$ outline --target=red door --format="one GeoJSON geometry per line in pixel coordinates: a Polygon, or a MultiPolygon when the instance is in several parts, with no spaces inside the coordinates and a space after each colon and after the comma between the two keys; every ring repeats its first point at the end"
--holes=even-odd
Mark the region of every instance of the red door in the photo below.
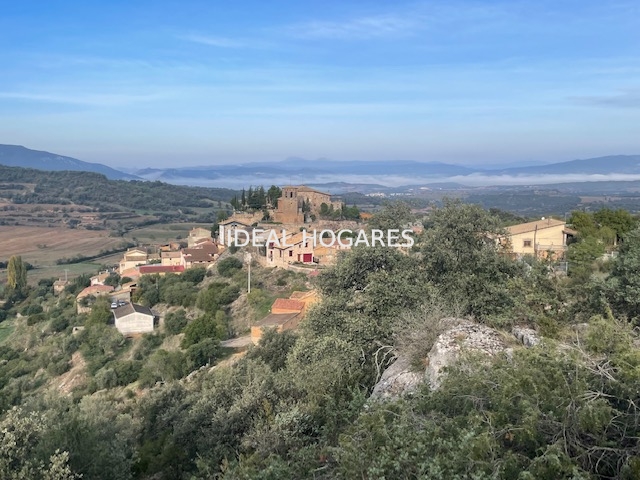
{"type": "Polygon", "coordinates": [[[303,255],[303,262],[306,263],[311,263],[312,261],[312,253],[306,253],[304,254],[303,255]]]}

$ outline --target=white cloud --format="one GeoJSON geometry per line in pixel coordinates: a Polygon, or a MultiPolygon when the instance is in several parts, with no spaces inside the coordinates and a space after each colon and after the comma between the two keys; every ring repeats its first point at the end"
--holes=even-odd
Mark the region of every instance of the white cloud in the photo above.
{"type": "Polygon", "coordinates": [[[222,48],[240,48],[248,46],[247,42],[237,40],[225,37],[197,34],[179,35],[180,39],[195,43],[203,44],[204,45],[222,48]]]}
{"type": "Polygon", "coordinates": [[[287,29],[290,34],[299,37],[325,39],[364,39],[382,37],[404,36],[413,32],[420,24],[419,19],[414,16],[390,14],[385,14],[355,18],[343,21],[312,21],[291,26],[287,29]]]}
{"type": "Polygon", "coordinates": [[[89,93],[67,94],[36,93],[16,92],[0,92],[0,99],[17,100],[48,103],[53,103],[77,105],[92,106],[119,106],[128,105],[132,103],[157,100],[164,97],[164,95],[156,94],[122,94],[118,93],[108,94],[93,94],[89,93]]]}

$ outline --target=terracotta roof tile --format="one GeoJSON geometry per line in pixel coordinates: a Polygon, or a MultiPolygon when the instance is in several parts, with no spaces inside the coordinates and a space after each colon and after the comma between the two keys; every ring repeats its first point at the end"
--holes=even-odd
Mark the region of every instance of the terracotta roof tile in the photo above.
{"type": "Polygon", "coordinates": [[[167,265],[146,265],[139,267],[140,274],[168,273],[181,273],[185,270],[183,265],[166,266],[167,265]]]}
{"type": "Polygon", "coordinates": [[[297,300],[291,299],[279,298],[275,300],[272,306],[272,309],[276,309],[295,310],[302,311],[305,306],[304,302],[297,300]]]}
{"type": "Polygon", "coordinates": [[[558,220],[550,218],[548,219],[540,220],[511,226],[505,228],[511,235],[515,235],[542,229],[547,228],[559,226],[564,226],[565,222],[562,220],[558,220]]]}
{"type": "Polygon", "coordinates": [[[77,296],[77,298],[80,298],[91,295],[103,295],[111,292],[114,290],[114,286],[101,285],[95,285],[84,288],[77,296]]]}

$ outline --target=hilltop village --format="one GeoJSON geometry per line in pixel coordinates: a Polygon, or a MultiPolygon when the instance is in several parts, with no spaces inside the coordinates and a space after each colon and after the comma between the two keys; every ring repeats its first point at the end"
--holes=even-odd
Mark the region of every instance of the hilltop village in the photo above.
{"type": "MultiPolygon", "coordinates": [[[[28,449],[15,462],[33,462],[28,478],[73,479],[45,474],[61,465],[88,478],[316,478],[318,469],[326,469],[328,478],[402,478],[398,469],[410,468],[411,476],[420,479],[424,471],[410,467],[429,460],[429,471],[446,471],[442,478],[464,477],[477,458],[494,458],[484,447],[509,460],[516,446],[521,452],[518,462],[536,478],[576,478],[573,472],[602,472],[601,478],[636,478],[622,473],[637,433],[638,413],[623,402],[637,391],[637,335],[630,326],[640,317],[636,293],[640,238],[636,219],[625,211],[573,212],[568,226],[563,220],[545,217],[526,222],[505,212],[493,212],[454,200],[418,213],[405,203],[388,204],[368,218],[327,195],[303,186],[279,188],[273,200],[261,205],[254,190],[233,202],[235,211],[208,228],[200,223],[172,233],[176,240],[130,248],[111,267],[94,274],[27,282],[27,267],[18,256],[9,258],[0,314],[0,402],[4,452],[12,452],[13,438],[28,449]],[[578,453],[558,462],[536,461],[545,445],[559,440],[597,458],[617,443],[629,445],[598,467],[578,453]],[[375,231],[412,232],[413,247],[381,248],[374,241],[351,247],[336,234],[350,230],[354,246],[363,232],[373,239],[375,231]],[[266,244],[238,246],[224,232],[252,239],[267,237],[266,244]],[[434,432],[454,446],[455,460],[441,453],[434,432]],[[619,428],[607,427],[604,439],[593,436],[607,422],[623,422],[619,428]],[[529,422],[533,432],[517,447],[523,423],[529,422]],[[409,451],[409,463],[397,464],[399,447],[409,451]],[[378,441],[389,451],[380,457],[378,441]]],[[[1,477],[13,469],[0,461],[1,477]]]]}
{"type": "MultiPolygon", "coordinates": [[[[281,189],[270,190],[270,194],[278,193],[272,205],[265,205],[261,208],[246,207],[248,201],[243,191],[242,200],[234,199],[231,203],[237,207],[231,216],[217,223],[217,228],[194,227],[189,233],[184,247],[178,242],[157,245],[134,247],[125,252],[115,271],[105,271],[91,278],[91,284],[77,294],[76,301],[78,313],[89,313],[97,297],[108,297],[113,311],[115,326],[124,336],[151,332],[158,326],[158,316],[150,308],[131,302],[142,276],[180,275],[194,268],[209,270],[215,268],[221,258],[235,254],[240,249],[235,242],[242,238],[243,263],[253,263],[263,267],[290,270],[314,277],[322,269],[335,265],[339,254],[352,248],[353,238],[342,238],[338,232],[348,232],[352,235],[364,234],[367,220],[372,214],[360,213],[354,206],[350,209],[329,194],[306,186],[286,186],[281,189]],[[105,284],[114,272],[123,280],[117,285],[105,284]]],[[[577,233],[560,220],[545,218],[537,221],[507,227],[508,236],[498,239],[514,257],[527,255],[563,260],[568,242],[577,233]]],[[[278,331],[297,328],[309,304],[317,300],[315,292],[294,292],[290,298],[278,298],[265,318],[251,326],[251,339],[255,344],[259,341],[263,328],[274,328],[278,331]]],[[[404,227],[413,234],[420,234],[423,228],[420,222],[408,222],[404,227]]],[[[250,190],[248,198],[264,195],[260,190],[250,190]]],[[[58,290],[64,289],[65,283],[60,279],[53,287],[58,290]]]]}

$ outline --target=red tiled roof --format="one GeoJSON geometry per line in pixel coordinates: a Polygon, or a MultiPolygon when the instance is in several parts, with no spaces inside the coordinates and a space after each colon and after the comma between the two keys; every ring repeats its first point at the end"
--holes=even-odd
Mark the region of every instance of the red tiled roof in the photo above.
{"type": "Polygon", "coordinates": [[[91,295],[97,295],[109,293],[114,290],[114,286],[100,285],[95,285],[84,288],[76,297],[79,298],[91,295]]]}
{"type": "Polygon", "coordinates": [[[218,253],[218,246],[212,242],[211,241],[207,241],[207,242],[198,243],[194,246],[184,250],[193,250],[204,251],[211,254],[214,254],[218,253]]]}
{"type": "Polygon", "coordinates": [[[133,267],[126,270],[125,270],[121,273],[121,277],[123,277],[136,278],[140,276],[140,272],[138,267],[133,267]]]}
{"type": "Polygon", "coordinates": [[[168,273],[181,273],[185,270],[183,265],[170,266],[162,265],[146,265],[139,267],[140,274],[168,273]]]}
{"type": "Polygon", "coordinates": [[[197,248],[191,248],[189,249],[184,249],[183,252],[186,261],[191,262],[213,262],[214,260],[213,255],[209,252],[204,249],[197,248]]]}
{"type": "Polygon", "coordinates": [[[299,311],[303,310],[305,305],[304,302],[292,299],[279,298],[275,300],[272,306],[272,310],[273,309],[298,310],[299,311]]]}

